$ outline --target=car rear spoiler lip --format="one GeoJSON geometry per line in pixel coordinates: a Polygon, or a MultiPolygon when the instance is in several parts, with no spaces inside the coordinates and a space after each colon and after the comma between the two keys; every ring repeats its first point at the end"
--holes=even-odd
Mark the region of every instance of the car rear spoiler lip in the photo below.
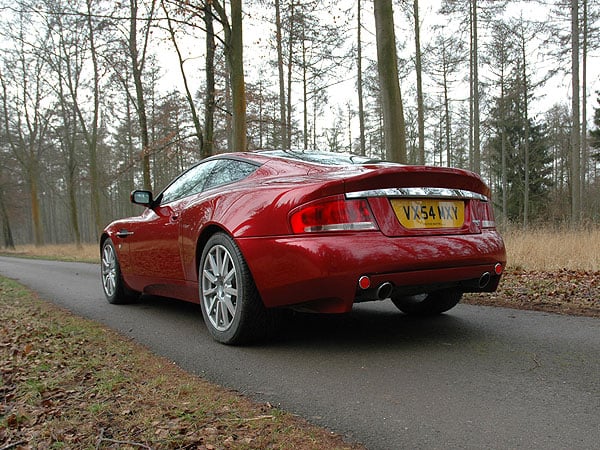
{"type": "Polygon", "coordinates": [[[482,194],[468,190],[460,189],[443,188],[433,187],[405,187],[403,188],[393,188],[375,189],[351,192],[345,194],[346,198],[351,199],[377,197],[400,198],[429,198],[452,199],[473,199],[488,202],[489,198],[482,194]]]}

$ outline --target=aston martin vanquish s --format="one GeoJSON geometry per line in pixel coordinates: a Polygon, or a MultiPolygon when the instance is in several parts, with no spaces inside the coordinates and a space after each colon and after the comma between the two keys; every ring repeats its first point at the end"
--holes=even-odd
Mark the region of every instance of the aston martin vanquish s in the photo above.
{"type": "Polygon", "coordinates": [[[181,174],[157,195],[139,189],[131,194],[132,202],[146,207],[140,216],[116,221],[107,226],[101,237],[101,275],[104,292],[110,304],[130,302],[143,293],[200,303],[206,325],[214,339],[227,344],[241,344],[260,337],[269,329],[277,312],[284,308],[327,313],[346,313],[358,302],[390,299],[404,314],[436,315],[452,309],[466,292],[495,292],[506,262],[505,246],[496,228],[489,188],[476,174],[460,169],[386,163],[349,155],[273,151],[224,154],[208,158],[181,174]]]}

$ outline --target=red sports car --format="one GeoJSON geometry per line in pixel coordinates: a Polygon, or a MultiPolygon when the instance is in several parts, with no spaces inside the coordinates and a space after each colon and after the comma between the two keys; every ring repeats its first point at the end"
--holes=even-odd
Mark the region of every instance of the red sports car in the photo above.
{"type": "Polygon", "coordinates": [[[495,226],[489,189],[478,175],[460,169],[393,164],[349,155],[274,151],[224,154],[208,158],[181,174],[155,198],[151,192],[138,190],[131,193],[132,202],[146,207],[141,216],[111,222],[101,235],[101,273],[104,292],[110,303],[128,303],[141,293],[170,297],[200,303],[205,322],[213,338],[225,344],[239,344],[255,339],[267,330],[280,307],[330,313],[349,312],[355,302],[390,299],[403,313],[419,315],[436,315],[455,307],[464,292],[491,292],[497,289],[506,260],[505,245],[495,226]]]}

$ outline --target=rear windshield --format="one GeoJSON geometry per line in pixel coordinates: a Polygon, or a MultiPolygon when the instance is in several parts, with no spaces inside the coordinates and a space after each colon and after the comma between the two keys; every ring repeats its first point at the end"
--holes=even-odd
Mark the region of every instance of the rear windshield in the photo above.
{"type": "Polygon", "coordinates": [[[307,152],[285,151],[280,150],[276,151],[269,151],[261,152],[261,154],[298,160],[326,165],[356,165],[382,163],[381,160],[372,158],[344,153],[312,152],[307,152]]]}

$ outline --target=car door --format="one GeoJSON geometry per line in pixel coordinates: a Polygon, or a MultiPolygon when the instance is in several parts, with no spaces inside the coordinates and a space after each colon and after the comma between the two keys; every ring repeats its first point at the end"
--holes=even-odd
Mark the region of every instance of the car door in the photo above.
{"type": "Polygon", "coordinates": [[[207,178],[218,160],[213,160],[196,165],[176,178],[157,198],[158,204],[152,208],[147,208],[139,220],[133,223],[128,241],[129,245],[130,259],[134,274],[144,281],[144,285],[161,284],[168,284],[172,281],[181,281],[185,279],[182,260],[181,235],[181,216],[192,196],[202,191],[207,178]]]}

